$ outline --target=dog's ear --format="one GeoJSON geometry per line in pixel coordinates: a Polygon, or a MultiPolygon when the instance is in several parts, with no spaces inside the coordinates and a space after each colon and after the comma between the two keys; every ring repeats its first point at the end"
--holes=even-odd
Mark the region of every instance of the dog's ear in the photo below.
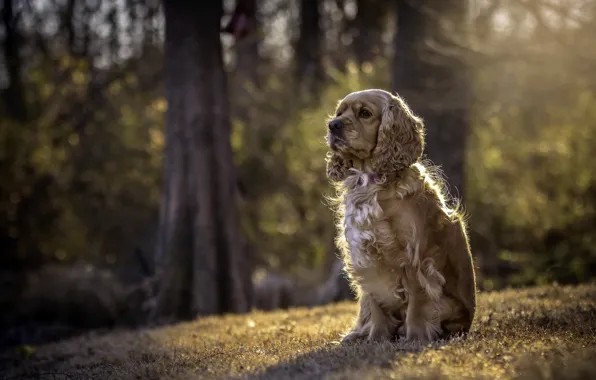
{"type": "Polygon", "coordinates": [[[326,156],[326,168],[327,176],[331,181],[340,182],[344,180],[347,176],[348,172],[351,167],[350,162],[342,157],[338,154],[334,152],[328,152],[326,156]]]}
{"type": "Polygon", "coordinates": [[[405,102],[399,96],[391,96],[384,107],[377,137],[377,145],[373,151],[371,161],[373,170],[378,173],[389,173],[401,170],[410,166],[419,160],[422,155],[424,147],[424,126],[422,120],[413,114],[405,102]]]}

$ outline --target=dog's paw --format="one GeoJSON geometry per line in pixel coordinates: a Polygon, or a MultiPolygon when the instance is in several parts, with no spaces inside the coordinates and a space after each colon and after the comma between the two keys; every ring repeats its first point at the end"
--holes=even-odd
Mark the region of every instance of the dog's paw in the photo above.
{"type": "Polygon", "coordinates": [[[407,332],[406,334],[407,340],[419,342],[420,344],[425,345],[429,343],[438,338],[438,335],[433,328],[431,328],[424,326],[416,326],[409,325],[407,328],[407,332]]]}
{"type": "Polygon", "coordinates": [[[392,332],[387,328],[385,327],[373,327],[370,332],[368,336],[367,341],[372,342],[382,342],[391,340],[393,336],[392,332]]]}
{"type": "Polygon", "coordinates": [[[403,337],[407,337],[407,328],[405,323],[403,323],[397,330],[397,337],[399,338],[403,337]]]}
{"type": "Polygon", "coordinates": [[[367,337],[368,333],[358,330],[354,330],[343,337],[341,341],[342,344],[347,343],[355,342],[363,340],[367,337]]]}

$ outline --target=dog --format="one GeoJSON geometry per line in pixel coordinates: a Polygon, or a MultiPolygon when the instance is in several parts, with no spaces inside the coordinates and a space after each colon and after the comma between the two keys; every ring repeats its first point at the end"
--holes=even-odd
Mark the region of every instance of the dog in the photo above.
{"type": "Polygon", "coordinates": [[[336,186],[338,193],[334,203],[338,232],[337,244],[341,251],[345,269],[358,299],[359,311],[354,325],[341,342],[361,340],[378,341],[402,337],[425,344],[436,340],[469,333],[474,318],[476,306],[476,279],[464,218],[459,206],[449,206],[442,187],[443,183],[432,166],[422,161],[425,131],[422,119],[416,116],[401,97],[380,89],[371,89],[351,93],[339,102],[335,115],[328,123],[327,142],[330,149],[326,157],[327,178],[336,186]]]}

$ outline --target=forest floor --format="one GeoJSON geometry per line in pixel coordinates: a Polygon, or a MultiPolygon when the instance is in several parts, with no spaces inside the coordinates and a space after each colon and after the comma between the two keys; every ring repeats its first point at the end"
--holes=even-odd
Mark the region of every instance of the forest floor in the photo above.
{"type": "Polygon", "coordinates": [[[596,379],[596,283],[577,286],[550,286],[479,294],[477,317],[469,337],[420,347],[405,342],[341,345],[337,342],[344,331],[348,329],[356,313],[356,304],[347,302],[310,309],[296,309],[266,313],[256,312],[245,315],[203,318],[196,321],[142,331],[116,331],[103,335],[93,334],[37,347],[27,347],[0,353],[0,379],[197,379],[201,378],[300,379],[337,378],[348,379],[381,378],[419,379],[461,378],[517,379],[596,379]]]}

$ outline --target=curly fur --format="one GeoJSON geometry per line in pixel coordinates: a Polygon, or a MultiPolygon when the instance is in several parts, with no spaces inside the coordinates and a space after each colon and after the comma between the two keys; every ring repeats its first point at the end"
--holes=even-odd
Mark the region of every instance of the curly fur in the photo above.
{"type": "Polygon", "coordinates": [[[389,173],[401,170],[409,167],[421,158],[424,146],[423,127],[422,121],[414,115],[412,113],[401,98],[397,97],[393,97],[384,107],[381,125],[379,127],[377,145],[373,152],[371,159],[373,171],[377,173],[389,173]]]}
{"type": "Polygon", "coordinates": [[[350,166],[348,161],[343,159],[339,154],[333,152],[329,152],[326,157],[327,167],[327,177],[333,181],[341,181],[346,178],[350,166]]]}
{"type": "Polygon", "coordinates": [[[432,166],[421,161],[424,144],[424,128],[422,120],[414,115],[402,99],[381,90],[367,90],[347,95],[339,106],[335,116],[343,122],[344,128],[327,137],[332,151],[327,155],[327,176],[337,187],[338,195],[334,202],[339,233],[337,243],[342,252],[344,264],[360,303],[360,310],[355,325],[343,340],[367,339],[376,340],[401,336],[425,342],[458,333],[469,332],[475,313],[475,276],[463,217],[458,207],[449,207],[443,189],[443,183],[432,166]],[[373,116],[359,117],[363,107],[373,116]]]}

